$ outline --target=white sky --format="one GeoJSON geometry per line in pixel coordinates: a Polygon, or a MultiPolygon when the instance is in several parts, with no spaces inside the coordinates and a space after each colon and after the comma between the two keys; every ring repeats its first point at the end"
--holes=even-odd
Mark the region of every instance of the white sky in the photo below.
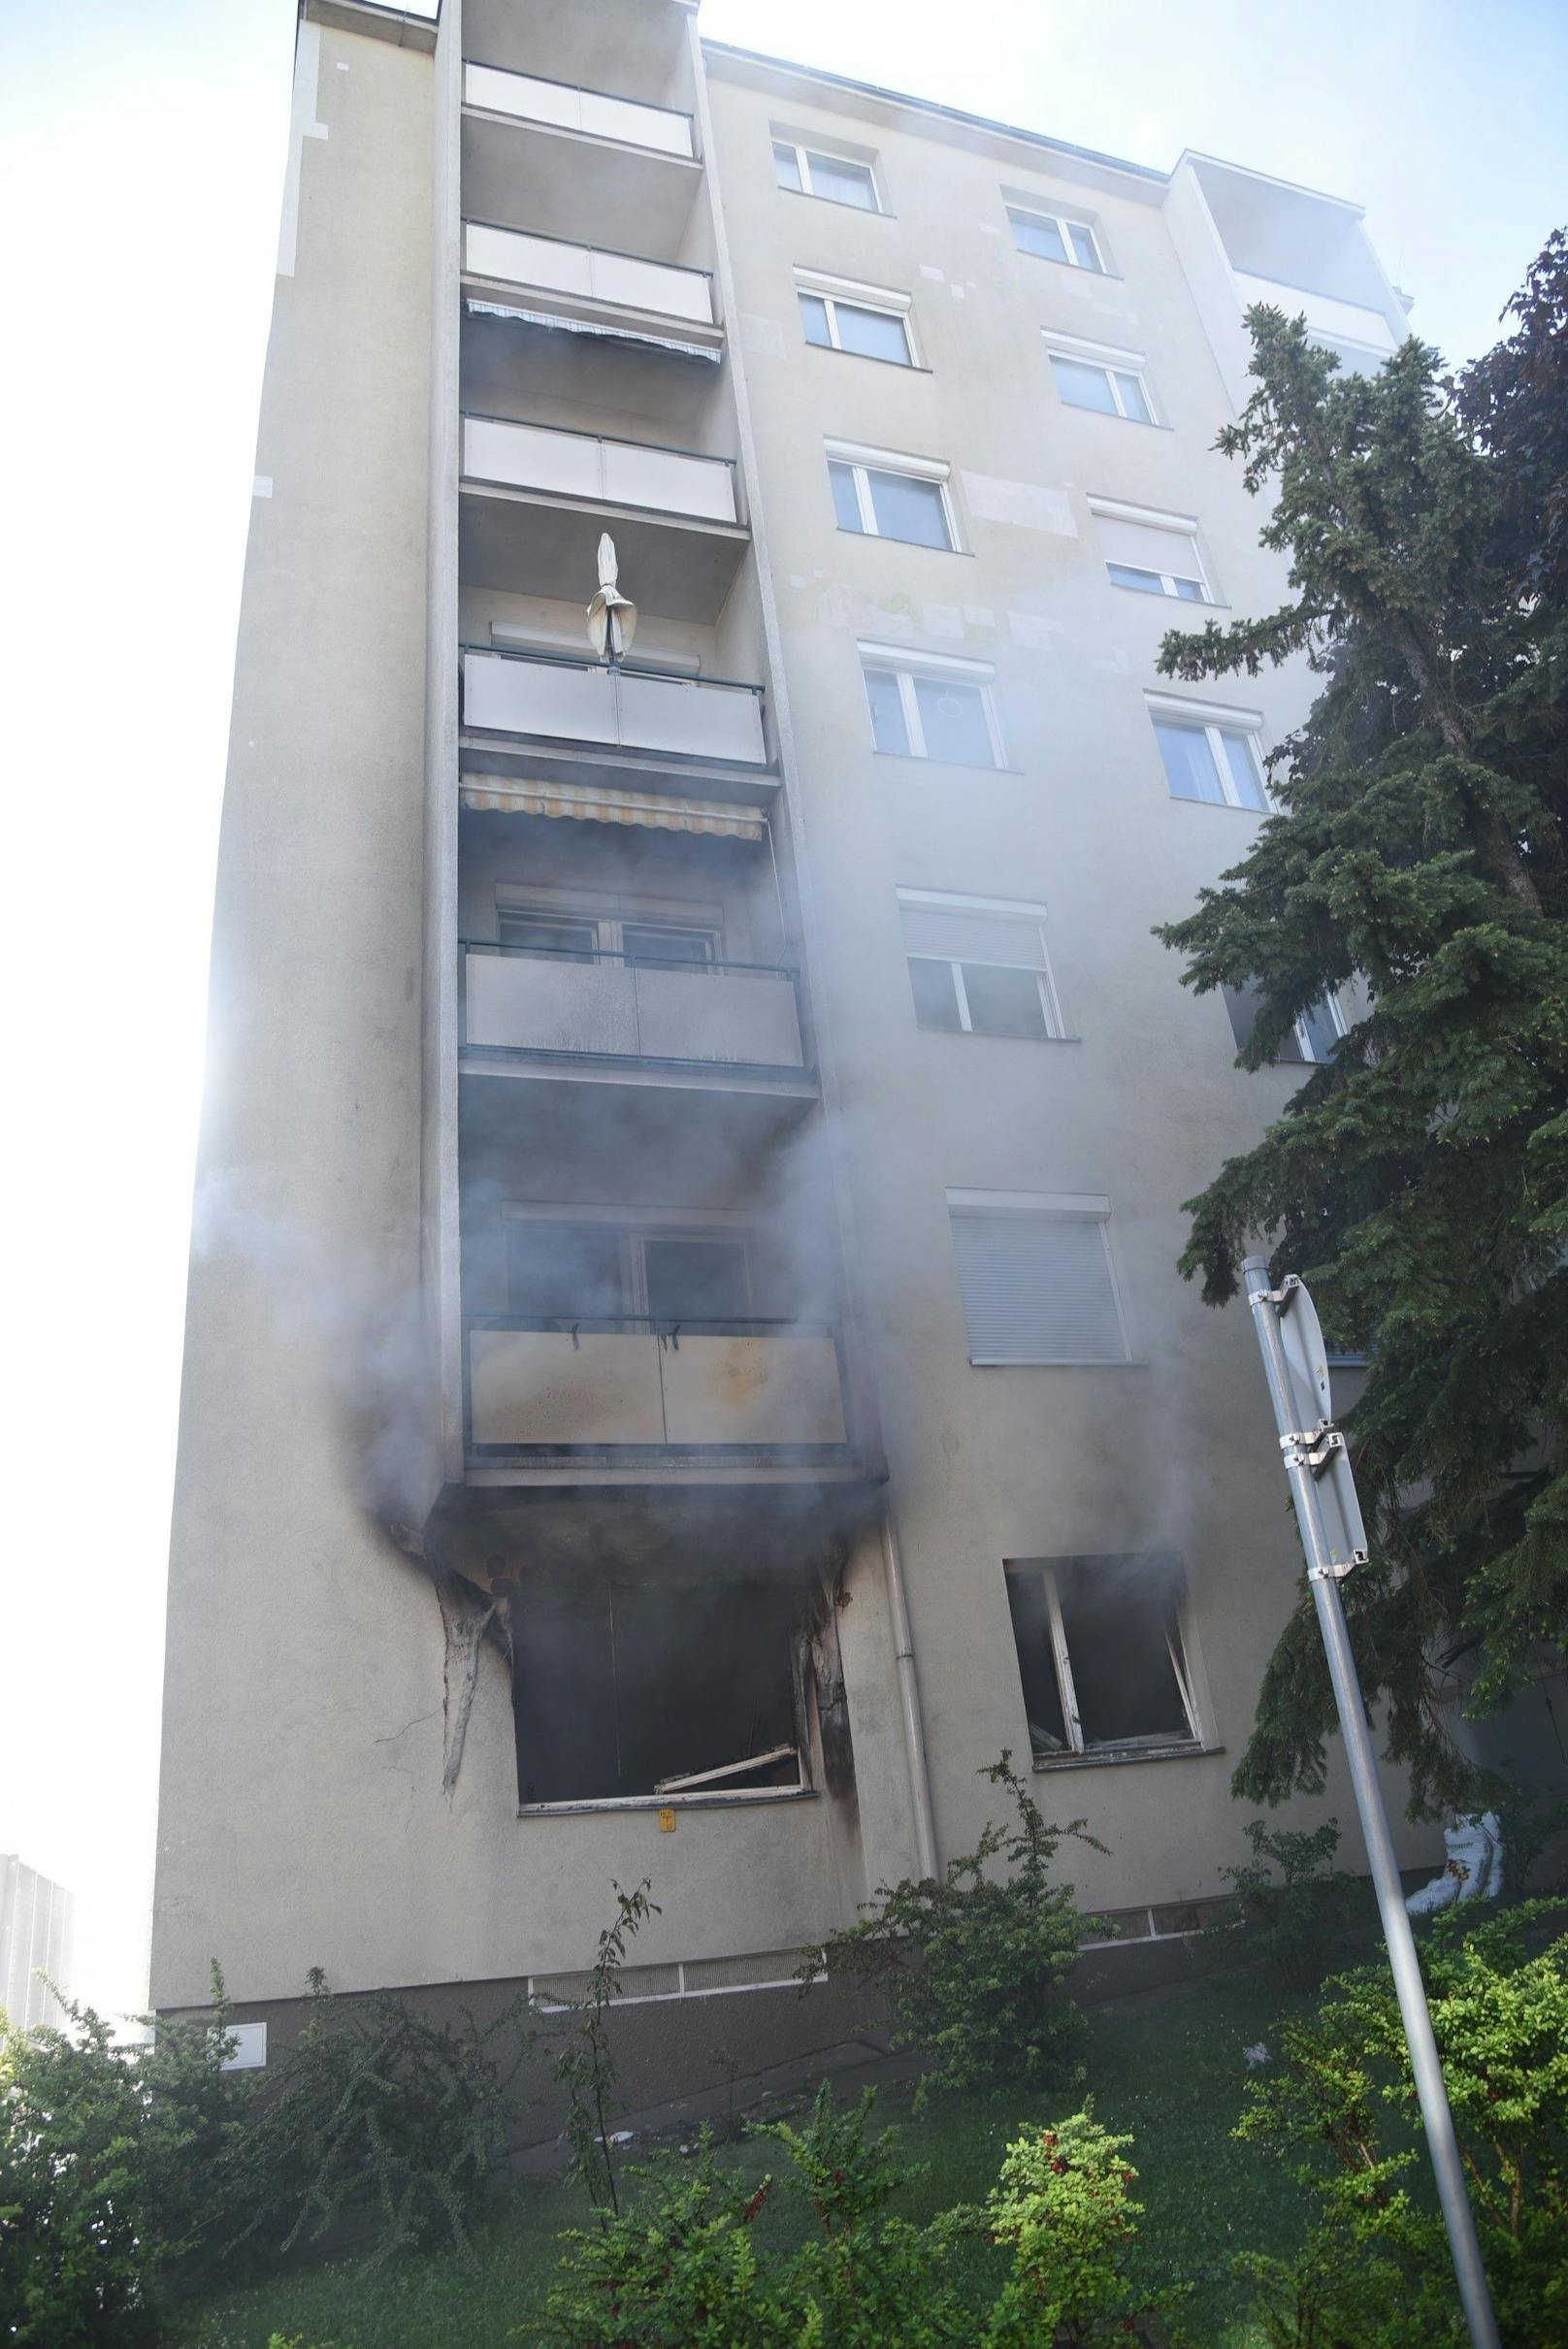
{"type": "MultiPolygon", "coordinates": [[[[205,962],[237,611],[284,154],[295,0],[7,0],[0,8],[0,238],[8,247],[10,348],[0,372],[0,440],[9,460],[0,558],[0,719],[6,750],[4,949],[13,1142],[0,1162],[12,1254],[5,1289],[13,1443],[0,1651],[0,1841],[80,1896],[82,1988],[114,2007],[136,2004],[145,1990],[166,1539],[176,1423],[186,1229],[200,1081],[205,962]]],[[[1189,145],[1365,203],[1373,243],[1417,304],[1412,325],[1457,360],[1487,346],[1501,305],[1568,204],[1568,9],[1552,0],[704,0],[708,35],[912,91],[1164,168],[1189,145]]]]}

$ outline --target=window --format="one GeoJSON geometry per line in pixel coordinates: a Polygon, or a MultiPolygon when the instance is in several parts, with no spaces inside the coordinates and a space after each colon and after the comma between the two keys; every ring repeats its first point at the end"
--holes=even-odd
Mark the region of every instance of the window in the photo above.
{"type": "Polygon", "coordinates": [[[772,148],[778,184],[781,188],[872,212],[881,212],[874,173],[866,163],[806,147],[791,141],[774,139],[772,148]]]}
{"type": "Polygon", "coordinates": [[[1007,1561],[1006,1585],[1032,1752],[1036,1762],[1198,1745],[1200,1732],[1181,1626],[1184,1582],[1176,1559],[1157,1554],[1007,1561]]]}
{"type": "Polygon", "coordinates": [[[1197,602],[1212,601],[1197,547],[1195,523],[1182,518],[1158,516],[1117,505],[1091,501],[1109,578],[1117,586],[1148,594],[1197,602]]]}
{"type": "Polygon", "coordinates": [[[1016,247],[1024,252],[1103,275],[1106,267],[1092,228],[1085,223],[1025,208],[1008,206],[1007,211],[1016,247]]]}
{"type": "Polygon", "coordinates": [[[946,487],[947,467],[914,460],[880,456],[879,452],[829,444],[829,473],[839,528],[952,551],[956,544],[946,487]]]}
{"type": "Polygon", "coordinates": [[[1171,793],[1175,798],[1258,811],[1266,809],[1261,770],[1251,728],[1194,715],[1176,715],[1173,709],[1157,706],[1152,709],[1153,723],[1171,793]]]}
{"type": "Polygon", "coordinates": [[[1100,1196],[948,1191],[948,1201],[972,1365],[1082,1365],[1123,1363],[1131,1358],[1109,1246],[1109,1200],[1100,1196]]]}
{"type": "MultiPolygon", "coordinates": [[[[1321,1063],[1331,1060],[1336,1044],[1349,1030],[1338,995],[1330,991],[1295,1021],[1291,1034],[1275,1050],[1274,1060],[1287,1063],[1321,1063]]],[[[1238,1052],[1244,1049],[1253,1031],[1259,1000],[1259,990],[1255,986],[1239,989],[1225,985],[1223,991],[1238,1052]]]]}
{"type": "Polygon", "coordinates": [[[1065,405],[1152,425],[1156,420],[1142,358],[1137,354],[1050,332],[1045,339],[1059,396],[1065,405]]]}
{"type": "Polygon", "coordinates": [[[1015,902],[948,897],[930,892],[899,890],[898,900],[917,1022],[922,1028],[1018,1039],[1058,1039],[1064,1033],[1048,962],[1043,927],[1046,908],[1015,902]]]}
{"type": "Polygon", "coordinates": [[[526,1321],[560,1325],[632,1320],[692,1325],[743,1323],[754,1318],[749,1252],[743,1231],[705,1228],[626,1227],[610,1220],[518,1212],[506,1215],[504,1226],[507,1312],[526,1321]]]}
{"type": "Polygon", "coordinates": [[[681,919],[672,908],[670,916],[636,917],[629,911],[556,911],[553,906],[513,900],[498,903],[497,935],[500,945],[530,954],[585,962],[602,958],[621,958],[628,962],[706,964],[722,960],[722,931],[718,920],[700,918],[706,909],[694,909],[695,919],[681,919]]]}
{"type": "Polygon", "coordinates": [[[855,287],[836,280],[820,279],[798,284],[798,299],[806,341],[814,345],[907,366],[916,364],[908,324],[908,300],[894,294],[880,294],[877,289],[855,287]]]}
{"type": "Polygon", "coordinates": [[[991,693],[991,671],[980,665],[942,660],[935,656],[912,657],[894,648],[862,645],[861,650],[875,748],[882,753],[996,769],[1004,764],[991,693]]]}

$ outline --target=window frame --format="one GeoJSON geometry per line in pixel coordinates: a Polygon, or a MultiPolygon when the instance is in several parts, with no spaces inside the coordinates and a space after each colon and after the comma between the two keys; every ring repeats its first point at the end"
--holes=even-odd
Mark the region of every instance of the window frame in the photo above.
{"type": "Polygon", "coordinates": [[[1146,692],[1145,701],[1153,732],[1160,723],[1204,734],[1224,797],[1218,801],[1190,798],[1173,790],[1156,731],[1156,749],[1169,799],[1182,805],[1223,806],[1229,810],[1262,818],[1276,812],[1258,741],[1263,728],[1260,713],[1146,692]],[[1260,802],[1255,807],[1231,796],[1234,781],[1221,739],[1226,733],[1245,739],[1260,802]]]}
{"type": "MultiPolygon", "coordinates": [[[[736,1211],[610,1207],[505,1199],[499,1204],[502,1233],[513,1224],[539,1223],[608,1229],[618,1245],[623,1314],[602,1318],[624,1321],[650,1321],[645,1248],[651,1242],[710,1242],[734,1247],[740,1252],[744,1287],[750,1303],[755,1307],[758,1288],[757,1226],[752,1217],[736,1211]]],[[[509,1255],[507,1251],[506,1314],[526,1321],[526,1310],[511,1303],[509,1255]]],[[[548,1317],[555,1324],[568,1325],[567,1316],[548,1317]]]]}
{"type": "MultiPolygon", "coordinates": [[[[1320,999],[1334,1028],[1336,1043],[1349,1035],[1350,1028],[1337,989],[1329,988],[1320,999]]],[[[1320,1055],[1311,1049],[1311,1035],[1304,1019],[1298,1017],[1292,1025],[1300,1052],[1301,1063],[1308,1066],[1330,1065],[1331,1056],[1320,1055]]]]}
{"type": "MultiPolygon", "coordinates": [[[[684,908],[668,899],[607,901],[605,897],[583,891],[532,890],[503,882],[497,886],[495,915],[497,943],[545,960],[559,951],[528,947],[506,940],[502,933],[507,923],[520,926],[533,922],[580,927],[594,933],[594,946],[581,950],[586,959],[640,962],[645,968],[658,958],[629,956],[623,939],[626,929],[675,931],[703,937],[709,950],[701,962],[680,962],[682,968],[711,968],[726,962],[723,910],[704,901],[684,908]]],[[[576,960],[575,950],[560,950],[560,960],[576,960]]]]}
{"type": "Polygon", "coordinates": [[[1058,1568],[1090,1561],[1070,1557],[1007,1561],[1004,1571],[1008,1577],[1036,1577],[1042,1585],[1046,1610],[1049,1659],[1053,1670],[1068,1747],[1059,1755],[1030,1755],[1035,1768],[1044,1769],[1205,1751],[1207,1743],[1192,1669],[1190,1629],[1190,1600],[1185,1573],[1179,1573],[1179,1594],[1170,1610],[1176,1634],[1173,1642],[1169,1621],[1161,1625],[1179,1698],[1190,1735],[1154,1744],[1131,1742],[1090,1744],[1085,1741],[1058,1579],[1058,1568]]]}
{"type": "Polygon", "coordinates": [[[961,766],[969,771],[1006,771],[1006,755],[995,701],[996,672],[990,666],[933,654],[917,654],[908,648],[862,641],[857,645],[864,681],[869,669],[892,674],[897,684],[908,748],[902,752],[886,751],[876,742],[867,686],[867,710],[872,719],[872,755],[904,758],[932,764],[961,766]],[[931,683],[964,684],[977,691],[993,756],[992,766],[986,768],[967,762],[935,759],[928,749],[916,690],[916,679],[931,683]]]}
{"type": "MultiPolygon", "coordinates": [[[[977,918],[1030,922],[1034,927],[1040,957],[1039,963],[1021,963],[1005,960],[988,961],[984,956],[951,957],[905,949],[905,964],[920,961],[949,966],[960,1022],[959,1033],[1006,1042],[1068,1041],[1053,972],[1046,934],[1047,907],[1032,901],[1000,900],[898,887],[895,896],[901,916],[905,908],[918,912],[965,914],[977,918]],[[973,1027],[963,974],[965,963],[977,968],[1028,970],[1036,978],[1045,1028],[1043,1038],[1006,1036],[973,1027]]],[[[929,1027],[921,1021],[915,999],[915,1026],[921,1033],[954,1033],[953,1029],[929,1027]]]]}
{"type": "MultiPolygon", "coordinates": [[[[951,1189],[946,1191],[950,1235],[957,1216],[1013,1221],[1030,1217],[1059,1222],[1092,1222],[1098,1226],[1123,1354],[1091,1362],[1061,1355],[1014,1356],[968,1354],[970,1367],[1015,1369],[1045,1367],[1080,1370],[1121,1369],[1138,1362],[1117,1256],[1111,1240],[1112,1207],[1108,1194],[1028,1193],[951,1189]]],[[[967,1337],[969,1324],[959,1282],[961,1315],[967,1337]]]]}
{"type": "Polygon", "coordinates": [[[887,539],[891,543],[924,546],[930,551],[962,552],[951,487],[951,467],[945,463],[869,447],[861,444],[829,440],[825,445],[832,488],[832,466],[845,466],[852,474],[861,526],[859,533],[849,532],[846,524],[837,521],[837,528],[848,534],[887,539]],[[945,547],[932,546],[929,540],[911,539],[882,530],[878,524],[869,478],[871,473],[892,474],[936,487],[947,538],[945,547]]]}
{"type": "Polygon", "coordinates": [[[912,313],[912,297],[812,271],[798,269],[794,277],[799,310],[800,296],[809,296],[824,305],[830,339],[827,344],[816,343],[801,330],[807,347],[832,349],[835,354],[871,359],[875,363],[922,369],[924,365],[915,334],[912,313]],[[877,354],[847,350],[840,340],[836,310],[841,307],[899,321],[907,356],[901,361],[877,354]]]}
{"type": "MultiPolygon", "coordinates": [[[[1105,375],[1111,391],[1115,420],[1132,422],[1160,430],[1166,422],[1153,390],[1146,354],[1097,343],[1046,327],[1040,333],[1049,358],[1100,370],[1105,375]],[[1135,377],[1148,413],[1145,417],[1131,414],[1124,404],[1124,397],[1116,380],[1118,373],[1135,377]]],[[[1103,414],[1107,411],[1065,399],[1054,366],[1049,370],[1058,404],[1081,413],[1103,414]]]]}
{"type": "Polygon", "coordinates": [[[1068,266],[1088,274],[1109,277],[1114,274],[1109,268],[1104,247],[1094,221],[1050,210],[1042,205],[1022,202],[1004,197],[1004,208],[1014,232],[1014,249],[1028,257],[1044,259],[1058,266],[1068,266]],[[1064,248],[1064,259],[1060,260],[1054,255],[1034,252],[1018,243],[1015,226],[1019,216],[1048,223],[1056,229],[1064,248]],[[1078,259],[1069,231],[1076,227],[1087,236],[1096,257],[1094,265],[1078,259]]]}
{"type": "MultiPolygon", "coordinates": [[[[1185,602],[1198,601],[1217,608],[1221,602],[1208,571],[1200,539],[1197,518],[1092,495],[1087,502],[1096,526],[1102,522],[1127,523],[1147,531],[1157,531],[1182,542],[1190,551],[1194,570],[1152,571],[1148,567],[1118,562],[1116,569],[1141,571],[1147,576],[1160,579],[1162,598],[1185,602]],[[1176,581],[1193,578],[1201,593],[1197,599],[1181,597],[1176,581]]],[[[1125,592],[1148,592],[1127,588],[1110,575],[1114,560],[1101,551],[1109,584],[1125,592]]]]}
{"type": "Polygon", "coordinates": [[[800,185],[794,189],[781,179],[776,181],[780,192],[799,193],[813,200],[837,204],[842,208],[888,217],[882,198],[882,190],[875,163],[861,155],[834,152],[831,147],[811,148],[802,141],[776,132],[771,134],[771,146],[776,167],[778,151],[784,149],[793,153],[800,185]],[[870,188],[871,202],[868,206],[860,206],[845,198],[823,193],[813,185],[810,165],[813,157],[865,172],[870,188]]]}

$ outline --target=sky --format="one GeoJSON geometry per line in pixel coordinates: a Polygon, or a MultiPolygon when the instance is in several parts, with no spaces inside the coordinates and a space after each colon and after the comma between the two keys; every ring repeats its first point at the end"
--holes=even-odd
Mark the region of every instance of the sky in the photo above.
{"type": "MultiPolygon", "coordinates": [[[[5,1057],[14,1114],[0,1173],[11,1256],[4,1285],[12,1452],[0,1611],[0,1843],[76,1892],[81,1909],[76,1986],[113,2011],[145,1997],[156,1772],[165,1558],[176,1437],[186,1243],[202,1076],[205,973],[237,617],[285,148],[295,0],[6,0],[0,11],[0,234],[14,332],[0,376],[0,440],[9,458],[0,538],[0,718],[5,1057]]],[[[706,35],[938,100],[1163,169],[1190,146],[1360,202],[1384,263],[1415,300],[1412,327],[1456,361],[1486,348],[1505,300],[1568,202],[1568,7],[1552,0],[703,0],[706,35]]]]}

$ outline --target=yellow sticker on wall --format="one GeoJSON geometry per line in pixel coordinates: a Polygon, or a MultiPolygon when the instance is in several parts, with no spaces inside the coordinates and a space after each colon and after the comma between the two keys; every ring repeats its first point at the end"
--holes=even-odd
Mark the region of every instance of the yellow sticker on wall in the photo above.
{"type": "Polygon", "coordinates": [[[662,1807],[658,1813],[658,1824],[660,1833],[674,1832],[676,1827],[676,1812],[673,1807],[662,1807]]]}

